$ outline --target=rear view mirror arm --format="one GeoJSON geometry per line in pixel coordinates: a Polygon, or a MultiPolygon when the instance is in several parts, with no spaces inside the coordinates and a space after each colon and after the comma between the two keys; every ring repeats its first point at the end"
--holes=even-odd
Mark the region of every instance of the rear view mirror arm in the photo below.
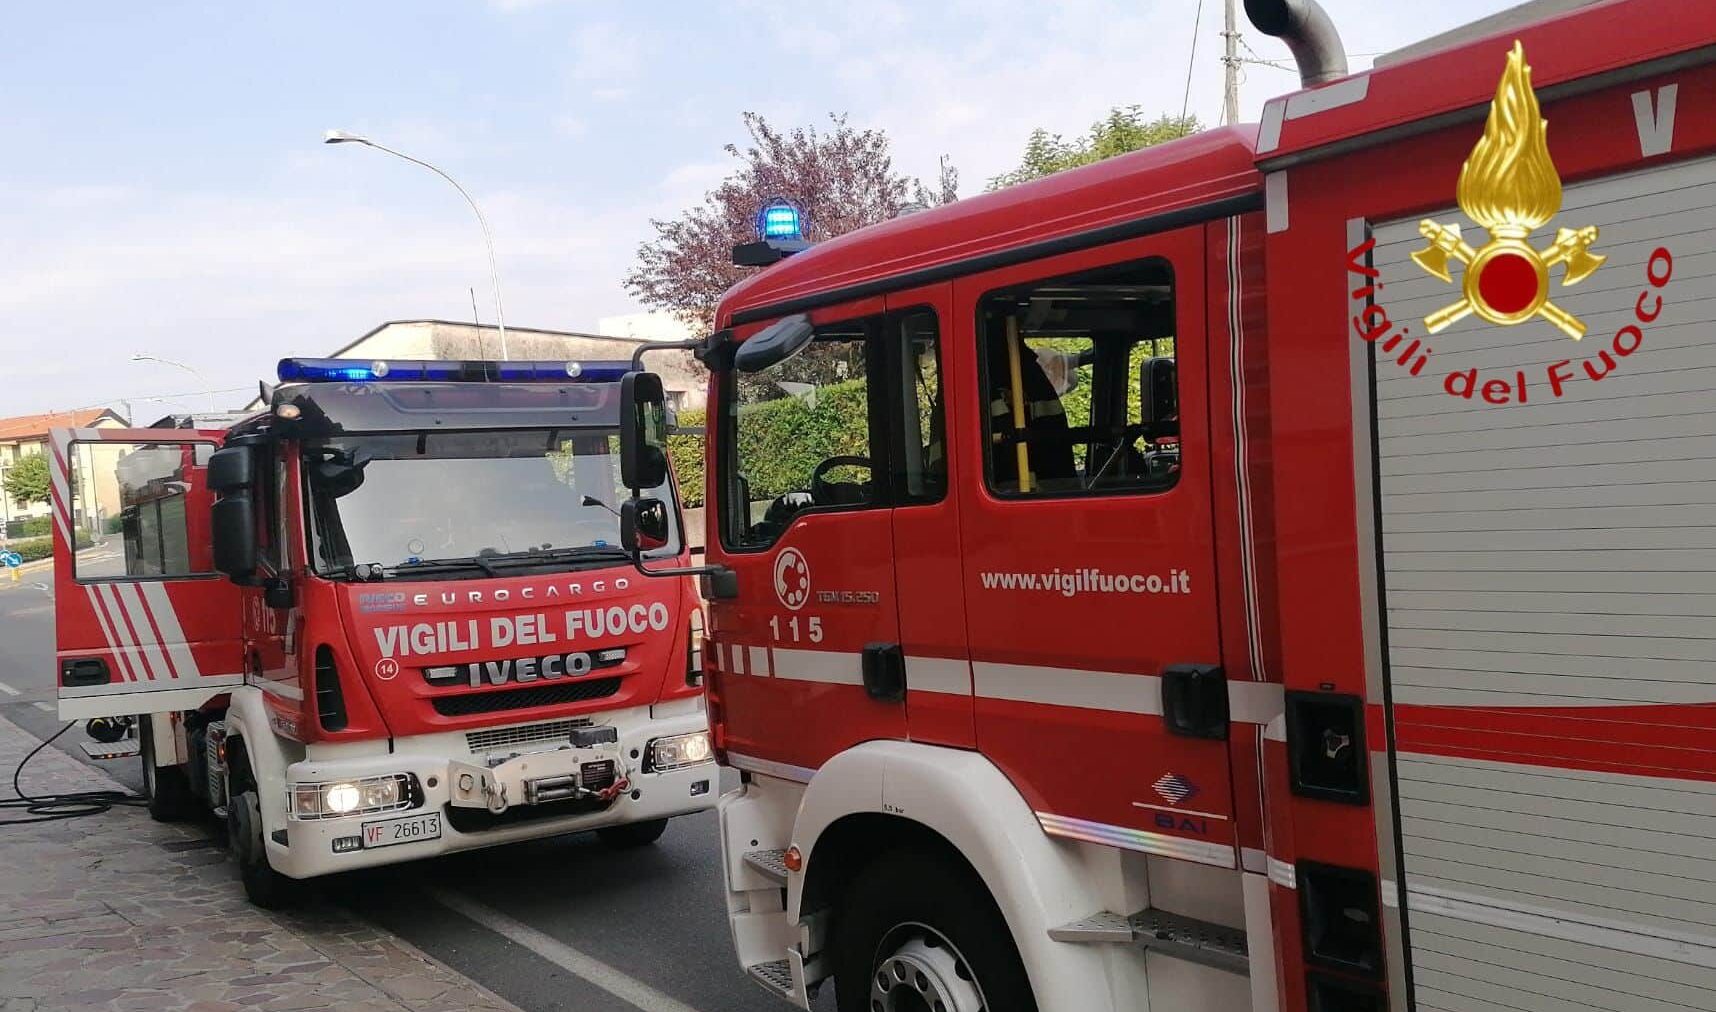
{"type": "Polygon", "coordinates": [[[696,566],[666,570],[651,570],[644,566],[641,551],[630,552],[632,564],[635,570],[646,577],[659,578],[688,577],[707,577],[704,596],[716,600],[734,599],[738,596],[737,574],[728,567],[718,564],[696,566]]]}

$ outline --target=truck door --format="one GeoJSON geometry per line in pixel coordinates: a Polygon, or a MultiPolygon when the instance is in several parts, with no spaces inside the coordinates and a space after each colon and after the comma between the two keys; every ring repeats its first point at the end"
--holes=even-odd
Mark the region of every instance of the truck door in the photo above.
{"type": "Polygon", "coordinates": [[[978,362],[954,374],[964,591],[973,669],[976,744],[1013,778],[1049,833],[1231,868],[1236,864],[1216,590],[1207,396],[1203,234],[1195,227],[975,275],[955,282],[953,300],[978,362]]]}
{"type": "MultiPolygon", "coordinates": [[[[883,372],[884,311],[879,298],[811,314],[815,337],[801,353],[761,373],[716,372],[715,516],[710,523],[708,556],[737,572],[740,597],[711,603],[711,633],[717,670],[712,692],[729,761],[739,767],[803,777],[831,756],[861,741],[905,737],[900,634],[896,608],[883,372]]],[[[767,323],[738,329],[740,339],[758,332],[767,323]]]]}
{"type": "Polygon", "coordinates": [[[953,329],[951,284],[939,284],[888,295],[884,337],[894,555],[900,639],[904,656],[908,733],[913,741],[970,748],[975,744],[970,665],[959,552],[958,498],[950,494],[949,475],[955,471],[949,441],[950,390],[944,380],[958,354],[943,337],[953,329]]]}
{"type": "Polygon", "coordinates": [[[209,524],[211,497],[205,484],[206,464],[224,435],[217,431],[138,429],[58,429],[50,437],[54,534],[59,711],[63,719],[148,713],[193,708],[242,680],[241,590],[213,570],[209,524]]]}

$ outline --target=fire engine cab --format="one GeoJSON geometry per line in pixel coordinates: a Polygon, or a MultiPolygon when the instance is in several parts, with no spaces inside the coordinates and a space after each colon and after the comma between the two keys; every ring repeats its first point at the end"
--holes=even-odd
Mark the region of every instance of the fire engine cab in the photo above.
{"type": "MultiPolygon", "coordinates": [[[[738,957],[760,984],[802,1007],[831,985],[841,1010],[1307,1012],[1716,1009],[1716,298],[1716,5],[1657,0],[1539,6],[1349,72],[1331,24],[1312,0],[1248,0],[1255,25],[1290,42],[1307,88],[1266,104],[1260,124],[1220,129],[876,225],[790,255],[728,292],[707,345],[709,554],[708,704],[717,755],[743,778],[719,805],[731,928],[738,957]]],[[[660,413],[652,384],[635,382],[631,410],[660,413]]],[[[642,437],[626,456],[662,452],[642,437]]]]}
{"type": "MultiPolygon", "coordinates": [[[[709,808],[714,784],[698,657],[701,611],[689,578],[646,578],[619,547],[617,435],[623,363],[285,360],[265,410],[226,430],[64,429],[52,434],[59,703],[62,718],[135,717],[150,810],[160,820],[208,810],[224,816],[249,898],[267,907],[287,900],[294,879],[591,828],[613,846],[652,843],[671,817],[709,808]],[[104,540],[74,551],[86,532],[104,540]]],[[[670,478],[654,486],[662,501],[645,555],[667,575],[690,565],[670,478]]]]}

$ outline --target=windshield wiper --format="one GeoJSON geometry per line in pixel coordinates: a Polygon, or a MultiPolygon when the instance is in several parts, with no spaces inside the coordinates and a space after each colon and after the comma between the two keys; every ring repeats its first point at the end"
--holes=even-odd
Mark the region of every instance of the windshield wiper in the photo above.
{"type": "Polygon", "coordinates": [[[497,575],[497,570],[489,558],[478,556],[422,560],[417,562],[398,564],[386,567],[385,572],[390,577],[422,572],[441,572],[475,568],[492,577],[497,575]]]}
{"type": "Polygon", "coordinates": [[[493,563],[509,567],[574,558],[607,559],[630,559],[629,553],[617,546],[587,545],[515,552],[491,558],[493,563]]]}

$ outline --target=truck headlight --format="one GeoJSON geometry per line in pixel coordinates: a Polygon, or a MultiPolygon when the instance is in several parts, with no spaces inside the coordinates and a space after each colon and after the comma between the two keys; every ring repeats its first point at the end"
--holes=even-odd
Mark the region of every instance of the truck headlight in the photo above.
{"type": "Polygon", "coordinates": [[[708,731],[699,731],[691,733],[653,740],[649,745],[647,770],[652,771],[663,771],[697,764],[712,760],[712,750],[708,731]]]}
{"type": "Polygon", "coordinates": [[[298,783],[289,785],[292,818],[309,820],[389,811],[413,807],[418,803],[415,775],[402,773],[325,783],[298,783]]]}

